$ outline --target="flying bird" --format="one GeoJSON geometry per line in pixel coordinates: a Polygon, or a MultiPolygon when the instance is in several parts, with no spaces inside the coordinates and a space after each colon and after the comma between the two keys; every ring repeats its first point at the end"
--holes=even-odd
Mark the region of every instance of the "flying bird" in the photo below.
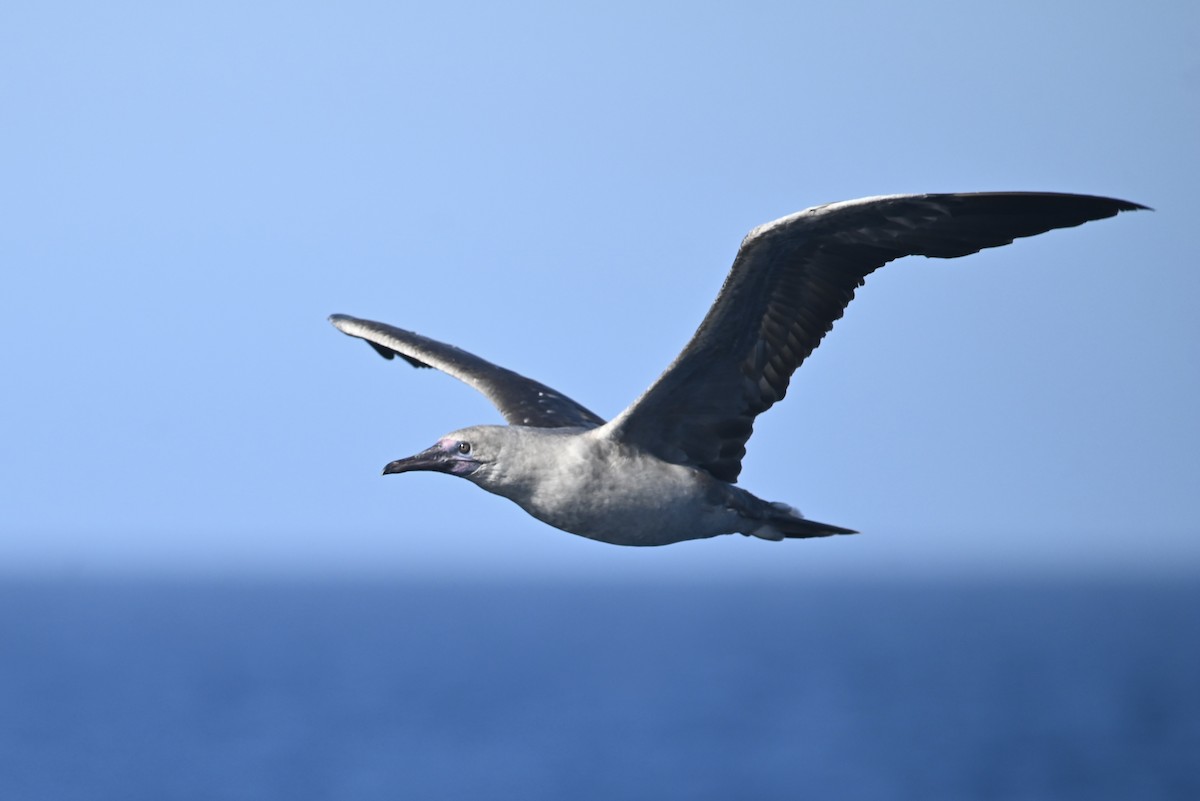
{"type": "Polygon", "coordinates": [[[613,544],[651,546],[734,533],[771,540],[856,533],[852,530],[807,519],[789,504],[763,500],[736,485],[755,418],[784,397],[793,374],[833,326],[869,274],[892,260],[911,255],[953,259],[1030,236],[1147,207],[1119,199],[1071,194],[1010,192],[875,196],[813,207],[755,228],[744,239],[718,297],[686,347],[658,379],[626,409],[609,422],[560,392],[456,347],[390,325],[338,314],[329,319],[341,332],[363,339],[388,360],[398,356],[414,367],[439,369],[481,391],[497,408],[509,425],[478,425],[451,432],[421,453],[386,464],[383,474],[434,471],[462,477],[488,491],[510,499],[535,518],[570,533],[613,544]]]}

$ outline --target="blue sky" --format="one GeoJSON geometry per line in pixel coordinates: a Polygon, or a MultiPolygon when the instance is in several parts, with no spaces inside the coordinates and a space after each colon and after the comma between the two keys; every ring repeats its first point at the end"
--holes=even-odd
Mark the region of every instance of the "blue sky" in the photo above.
{"type": "Polygon", "coordinates": [[[119,572],[601,576],[1162,573],[1200,572],[1194,501],[1200,482],[1200,275],[1194,238],[1200,168],[1200,10],[1183,2],[1064,4],[646,4],[119,3],[11,3],[0,9],[0,241],[8,344],[0,353],[7,389],[0,429],[0,571],[12,574],[119,572]],[[793,503],[814,518],[863,530],[862,537],[776,544],[731,537],[649,551],[600,545],[547,528],[507,502],[445,475],[379,477],[381,466],[462,425],[500,420],[484,399],[450,378],[386,362],[326,324],[332,311],[383,320],[452,342],[556,387],[607,417],[616,414],[668,364],[706,312],[747,229],[810,205],[874,193],[1047,189],[1113,195],[1156,207],[956,261],[904,260],[876,274],[753,437],[741,483],[763,497],[793,503]]]}

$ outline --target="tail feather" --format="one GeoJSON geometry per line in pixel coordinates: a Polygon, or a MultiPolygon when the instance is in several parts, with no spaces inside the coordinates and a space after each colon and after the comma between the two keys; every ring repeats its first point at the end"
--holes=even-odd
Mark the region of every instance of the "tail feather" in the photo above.
{"type": "Polygon", "coordinates": [[[755,537],[771,540],[780,540],[786,538],[810,538],[859,533],[857,531],[804,518],[795,508],[783,503],[771,503],[770,506],[773,513],[763,521],[763,525],[752,532],[755,537]]]}

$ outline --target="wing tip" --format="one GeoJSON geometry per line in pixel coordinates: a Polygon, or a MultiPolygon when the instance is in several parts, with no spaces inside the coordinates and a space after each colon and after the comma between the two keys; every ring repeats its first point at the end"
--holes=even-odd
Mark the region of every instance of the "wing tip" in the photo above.
{"type": "Polygon", "coordinates": [[[1112,199],[1118,204],[1118,211],[1122,212],[1133,211],[1155,211],[1155,208],[1135,202],[1118,199],[1112,199]]]}
{"type": "Polygon", "coordinates": [[[1111,212],[1108,216],[1114,216],[1118,213],[1133,211],[1154,211],[1154,209],[1143,204],[1114,197],[1095,195],[1079,195],[1063,194],[1062,196],[1066,198],[1070,198],[1074,197],[1103,204],[1111,212]]]}
{"type": "Polygon", "coordinates": [[[334,313],[327,317],[328,322],[342,332],[347,333],[347,326],[357,321],[357,319],[348,315],[338,313],[334,313]]]}

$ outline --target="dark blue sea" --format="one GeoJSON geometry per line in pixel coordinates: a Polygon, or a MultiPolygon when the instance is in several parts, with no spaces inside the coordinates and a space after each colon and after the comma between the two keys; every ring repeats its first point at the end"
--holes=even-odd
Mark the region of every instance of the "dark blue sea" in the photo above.
{"type": "Polygon", "coordinates": [[[1012,799],[1200,799],[1200,583],[1012,582],[855,583],[802,586],[732,584],[470,583],[247,581],[0,581],[0,800],[405,799],[1012,799]]]}

